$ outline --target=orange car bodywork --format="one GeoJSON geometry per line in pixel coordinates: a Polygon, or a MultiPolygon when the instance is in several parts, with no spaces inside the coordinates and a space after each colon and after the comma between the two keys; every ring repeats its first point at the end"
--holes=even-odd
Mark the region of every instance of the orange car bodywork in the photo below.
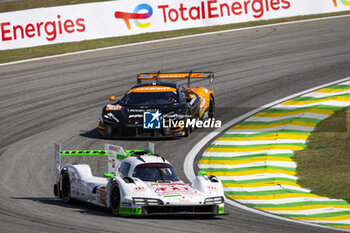
{"type": "MultiPolygon", "coordinates": [[[[214,101],[214,92],[207,89],[208,88],[202,87],[198,87],[196,88],[187,88],[188,93],[189,91],[189,95],[192,99],[197,97],[196,96],[196,95],[200,98],[200,106],[199,113],[200,119],[209,106],[210,102],[210,96],[214,101]],[[195,93],[195,95],[190,93],[195,93]]],[[[150,86],[152,85],[148,86],[134,88],[128,91],[129,92],[141,93],[158,92],[174,92],[178,91],[174,88],[172,88],[164,86],[150,86]]],[[[118,110],[120,109],[115,109],[118,110]]]]}
{"type": "Polygon", "coordinates": [[[159,92],[174,92],[178,91],[174,88],[163,86],[151,86],[151,85],[149,86],[137,87],[130,90],[127,92],[142,93],[159,92]]]}
{"type": "MultiPolygon", "coordinates": [[[[185,73],[187,72],[181,73],[163,73],[157,72],[159,73],[142,73],[137,76],[138,83],[139,83],[143,80],[147,80],[170,79],[185,79],[190,81],[190,79],[209,79],[211,83],[212,82],[214,77],[214,73],[212,72],[191,72],[185,73]]],[[[198,87],[196,88],[186,88],[189,93],[191,98],[195,98],[195,95],[191,94],[191,92],[195,93],[200,99],[201,102],[200,105],[199,115],[201,119],[204,113],[208,108],[210,104],[210,96],[214,102],[214,92],[207,89],[208,88],[202,87],[198,87]]]]}
{"type": "MultiPolygon", "coordinates": [[[[215,74],[211,72],[193,73],[195,72],[181,73],[159,73],[142,73],[137,76],[137,83],[139,84],[130,89],[127,93],[141,93],[172,92],[176,94],[174,101],[174,106],[180,108],[180,114],[192,115],[193,119],[207,119],[206,116],[213,118],[215,106],[214,96],[214,92],[202,86],[190,89],[191,79],[203,79],[212,82],[215,74]],[[182,79],[187,81],[187,89],[183,83],[179,84],[171,82],[170,79],[182,79]],[[162,84],[162,79],[168,80],[162,84]],[[148,83],[141,84],[141,80],[148,83]]],[[[117,113],[121,116],[117,119],[118,127],[110,123],[99,122],[98,130],[101,135],[113,137],[113,130],[120,129],[115,131],[117,136],[125,134],[128,136],[133,135],[134,131],[136,136],[152,135],[153,136],[188,136],[192,130],[181,125],[169,125],[166,129],[168,130],[160,129],[152,131],[143,130],[141,123],[139,121],[132,122],[128,114],[117,113]]],[[[124,107],[118,103],[106,105],[103,111],[116,112],[120,111],[125,113],[124,107]]],[[[111,95],[110,100],[115,101],[115,97],[111,95]]],[[[169,98],[173,98],[171,94],[164,96],[169,96],[169,98]]],[[[179,122],[184,121],[181,117],[179,122]]],[[[169,108],[169,106],[165,106],[164,108],[169,108]]]]}
{"type": "Polygon", "coordinates": [[[189,92],[191,98],[191,91],[197,94],[200,99],[200,105],[199,114],[200,118],[203,116],[204,112],[208,109],[210,102],[210,96],[214,102],[214,92],[204,87],[198,87],[196,88],[191,88],[187,89],[189,92]]]}

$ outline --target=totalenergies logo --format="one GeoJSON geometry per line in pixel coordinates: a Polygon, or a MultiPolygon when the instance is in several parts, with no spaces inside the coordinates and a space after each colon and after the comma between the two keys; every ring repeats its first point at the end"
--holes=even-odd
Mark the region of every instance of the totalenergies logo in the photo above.
{"type": "Polygon", "coordinates": [[[141,28],[146,28],[150,26],[150,22],[144,23],[142,23],[138,20],[143,19],[147,19],[151,17],[153,13],[153,10],[151,6],[147,4],[140,4],[134,9],[133,13],[124,12],[116,11],[115,13],[115,17],[118,19],[123,19],[128,29],[131,29],[130,20],[131,19],[133,19],[136,26],[140,27],[141,28]],[[144,10],[148,11],[144,13],[138,13],[143,10],[144,10]]]}
{"type": "MultiPolygon", "coordinates": [[[[350,6],[350,0],[339,0],[341,3],[347,6],[350,6]]],[[[333,2],[336,8],[338,5],[337,0],[333,0],[333,2]]]]}

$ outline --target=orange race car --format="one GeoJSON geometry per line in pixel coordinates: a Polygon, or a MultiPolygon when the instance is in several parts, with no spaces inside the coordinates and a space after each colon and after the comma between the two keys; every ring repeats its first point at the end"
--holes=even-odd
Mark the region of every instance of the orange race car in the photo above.
{"type": "Polygon", "coordinates": [[[208,121],[213,120],[215,107],[214,93],[204,87],[189,88],[191,79],[209,79],[211,83],[215,75],[211,72],[196,73],[192,72],[186,73],[159,73],[144,73],[137,76],[138,84],[133,87],[126,93],[122,99],[118,100],[112,95],[109,100],[116,102],[104,106],[102,112],[98,128],[99,134],[109,138],[114,137],[143,137],[188,136],[194,128],[202,125],[204,121],[208,121]],[[177,83],[169,82],[161,82],[158,80],[169,80],[171,79],[187,79],[187,88],[177,83]],[[150,81],[147,83],[141,84],[142,81],[150,81]]]}

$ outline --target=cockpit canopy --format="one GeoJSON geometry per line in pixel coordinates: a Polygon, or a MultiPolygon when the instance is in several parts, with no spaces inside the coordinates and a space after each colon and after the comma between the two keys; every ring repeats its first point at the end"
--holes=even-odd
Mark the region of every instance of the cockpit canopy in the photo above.
{"type": "Polygon", "coordinates": [[[141,87],[132,89],[122,98],[121,103],[121,104],[126,106],[131,105],[165,105],[172,104],[178,102],[178,96],[177,91],[175,88],[156,86],[151,86],[149,87],[141,87]],[[155,91],[150,88],[159,88],[160,90],[155,91]],[[136,91],[142,88],[147,90],[140,91],[136,91]]]}
{"type": "Polygon", "coordinates": [[[175,181],[179,181],[179,179],[174,169],[170,164],[160,163],[148,163],[144,164],[140,164],[136,166],[133,173],[133,177],[135,177],[140,179],[144,181],[153,181],[157,182],[158,181],[162,182],[175,181]]]}

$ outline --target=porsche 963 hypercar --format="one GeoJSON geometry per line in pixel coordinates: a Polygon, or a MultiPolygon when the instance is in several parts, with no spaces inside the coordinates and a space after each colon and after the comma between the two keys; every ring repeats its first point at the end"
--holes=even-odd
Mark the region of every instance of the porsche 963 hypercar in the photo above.
{"type": "Polygon", "coordinates": [[[225,198],[221,181],[216,176],[197,176],[191,184],[187,184],[179,179],[172,165],[165,159],[155,154],[149,150],[128,150],[124,151],[122,147],[108,144],[105,145],[105,150],[94,151],[80,150],[69,151],[60,149],[60,145],[56,143],[55,147],[56,169],[56,182],[54,185],[54,194],[65,202],[69,202],[74,199],[108,208],[116,215],[126,216],[135,215],[142,216],[146,215],[173,214],[184,214],[207,215],[212,216],[224,214],[224,204],[225,198]],[[104,177],[99,177],[92,175],[90,166],[85,164],[67,164],[61,167],[61,156],[104,156],[108,157],[108,173],[104,173],[104,177]]]}

